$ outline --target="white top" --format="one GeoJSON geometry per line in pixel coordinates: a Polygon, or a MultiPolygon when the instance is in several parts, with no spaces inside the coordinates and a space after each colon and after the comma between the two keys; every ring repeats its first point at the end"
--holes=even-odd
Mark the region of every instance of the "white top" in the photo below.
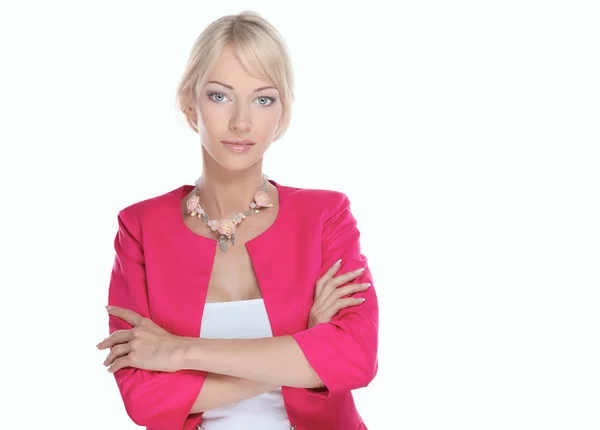
{"type": "MultiPolygon", "coordinates": [[[[206,430],[228,430],[235,429],[254,430],[290,430],[290,426],[281,391],[281,386],[278,389],[223,407],[204,412],[202,426],[206,430]]],[[[272,337],[272,332],[263,299],[210,303],[205,304],[200,333],[200,338],[257,338],[272,337]]]]}

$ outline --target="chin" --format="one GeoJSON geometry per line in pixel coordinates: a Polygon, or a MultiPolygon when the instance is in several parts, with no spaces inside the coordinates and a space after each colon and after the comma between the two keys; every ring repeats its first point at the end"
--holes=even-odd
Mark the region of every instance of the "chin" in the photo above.
{"type": "Polygon", "coordinates": [[[239,172],[244,171],[248,169],[254,165],[261,157],[257,158],[254,156],[247,156],[235,157],[223,157],[222,159],[216,160],[223,168],[229,171],[235,172],[239,172]]]}
{"type": "Polygon", "coordinates": [[[253,166],[261,159],[268,148],[261,145],[256,145],[249,151],[245,153],[233,153],[227,148],[219,146],[208,145],[204,146],[204,156],[210,156],[216,164],[229,171],[234,172],[241,172],[246,170],[253,166]]]}

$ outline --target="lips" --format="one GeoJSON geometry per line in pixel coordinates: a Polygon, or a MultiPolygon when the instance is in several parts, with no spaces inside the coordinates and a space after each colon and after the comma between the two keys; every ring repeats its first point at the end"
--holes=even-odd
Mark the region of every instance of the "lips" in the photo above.
{"type": "Polygon", "coordinates": [[[235,153],[246,153],[250,151],[252,147],[255,143],[249,140],[235,140],[233,141],[221,141],[224,145],[224,146],[228,148],[235,153]]]}
{"type": "Polygon", "coordinates": [[[233,145],[254,145],[255,143],[254,141],[248,140],[225,140],[227,141],[222,141],[222,143],[233,145]]]}

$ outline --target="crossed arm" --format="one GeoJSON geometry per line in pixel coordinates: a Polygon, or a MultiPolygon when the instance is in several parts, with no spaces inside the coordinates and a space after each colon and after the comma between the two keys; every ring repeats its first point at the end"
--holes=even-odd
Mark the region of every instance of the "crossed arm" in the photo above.
{"type": "MultiPolygon", "coordinates": [[[[233,403],[273,390],[282,385],[304,388],[321,389],[325,387],[292,336],[258,339],[206,339],[175,336],[158,326],[151,320],[143,317],[131,310],[107,305],[109,314],[130,324],[133,329],[116,331],[96,346],[100,349],[112,348],[104,363],[111,374],[124,367],[132,367],[149,370],[173,372],[184,369],[208,372],[201,391],[190,412],[196,413],[233,403]],[[243,361],[238,360],[240,356],[244,357],[243,361]]],[[[328,322],[342,309],[362,304],[365,299],[346,296],[369,289],[369,283],[345,285],[362,274],[361,269],[334,277],[340,269],[339,259],[316,283],[315,299],[310,313],[308,329],[322,322],[328,322]]]]}
{"type": "Polygon", "coordinates": [[[323,383],[308,362],[295,340],[290,336],[284,336],[260,339],[207,339],[176,336],[169,333],[151,321],[128,309],[113,307],[108,311],[111,315],[127,321],[134,328],[116,331],[110,336],[98,345],[99,349],[113,348],[104,363],[113,374],[126,367],[161,372],[177,372],[182,370],[207,372],[204,383],[191,411],[199,412],[254,396],[283,385],[304,388],[314,388],[323,387],[323,383]]]}

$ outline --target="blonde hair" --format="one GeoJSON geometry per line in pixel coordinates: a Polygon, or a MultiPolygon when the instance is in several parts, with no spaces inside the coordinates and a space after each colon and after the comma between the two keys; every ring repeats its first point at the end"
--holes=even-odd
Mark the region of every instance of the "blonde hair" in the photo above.
{"type": "Polygon", "coordinates": [[[238,14],[224,16],[210,23],[197,38],[191,51],[185,70],[176,90],[176,105],[185,115],[188,125],[198,133],[197,124],[188,117],[187,112],[189,107],[196,108],[200,91],[209,78],[209,74],[215,65],[225,45],[232,45],[240,61],[247,69],[255,72],[259,77],[269,80],[279,91],[283,110],[281,123],[273,139],[278,140],[288,128],[291,118],[291,109],[294,96],[294,76],[288,49],[279,32],[265,19],[254,11],[244,11],[238,14]]]}

